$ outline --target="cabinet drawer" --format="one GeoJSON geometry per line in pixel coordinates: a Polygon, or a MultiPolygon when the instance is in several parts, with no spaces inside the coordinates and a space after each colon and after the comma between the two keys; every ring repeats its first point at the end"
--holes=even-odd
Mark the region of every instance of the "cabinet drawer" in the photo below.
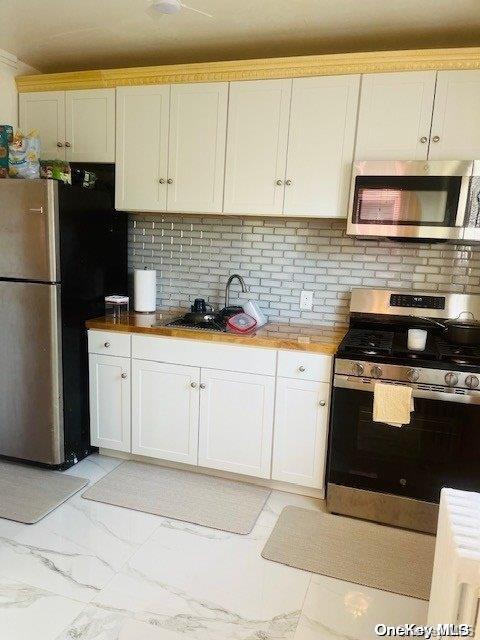
{"type": "Polygon", "coordinates": [[[132,335],[132,354],[134,358],[153,361],[232,371],[274,376],[276,365],[276,351],[272,349],[248,347],[181,339],[132,335]]]}
{"type": "Polygon", "coordinates": [[[88,330],[88,347],[89,353],[93,353],[125,357],[130,357],[131,353],[131,337],[129,333],[109,332],[93,330],[88,330]]]}
{"type": "Polygon", "coordinates": [[[287,378],[309,380],[321,382],[330,382],[333,359],[331,356],[327,355],[307,353],[292,351],[278,351],[278,376],[287,378]]]}

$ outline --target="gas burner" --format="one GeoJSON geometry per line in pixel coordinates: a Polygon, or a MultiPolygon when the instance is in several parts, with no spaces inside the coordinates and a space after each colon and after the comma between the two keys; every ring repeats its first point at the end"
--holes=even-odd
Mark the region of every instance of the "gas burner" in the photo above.
{"type": "Polygon", "coordinates": [[[442,338],[437,338],[437,347],[440,360],[445,360],[458,365],[473,365],[477,364],[480,365],[480,346],[455,345],[448,342],[442,338]]]}
{"type": "Polygon", "coordinates": [[[348,352],[352,352],[368,355],[387,355],[391,353],[393,341],[394,332],[351,328],[344,341],[343,348],[348,352]]]}

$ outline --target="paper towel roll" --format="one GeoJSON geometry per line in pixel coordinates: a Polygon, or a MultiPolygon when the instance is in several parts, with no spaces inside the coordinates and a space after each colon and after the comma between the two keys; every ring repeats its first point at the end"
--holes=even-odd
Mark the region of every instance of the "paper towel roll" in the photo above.
{"type": "Polygon", "coordinates": [[[136,312],[144,312],[149,313],[156,310],[156,270],[146,269],[136,269],[134,272],[134,308],[136,312]]]}

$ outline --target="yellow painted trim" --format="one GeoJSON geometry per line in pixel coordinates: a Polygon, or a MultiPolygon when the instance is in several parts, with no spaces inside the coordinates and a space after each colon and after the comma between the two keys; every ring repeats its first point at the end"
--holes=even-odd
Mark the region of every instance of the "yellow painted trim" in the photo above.
{"type": "Polygon", "coordinates": [[[28,92],[104,88],[140,85],[222,81],[248,80],[347,74],[404,71],[438,70],[480,69],[480,47],[466,48],[412,50],[337,54],[202,63],[70,72],[51,74],[44,74],[16,77],[18,92],[28,92]]]}

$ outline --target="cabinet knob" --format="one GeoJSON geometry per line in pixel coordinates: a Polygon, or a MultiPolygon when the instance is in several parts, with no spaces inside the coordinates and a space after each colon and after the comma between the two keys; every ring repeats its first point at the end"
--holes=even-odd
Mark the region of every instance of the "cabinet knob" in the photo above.
{"type": "Polygon", "coordinates": [[[63,147],[63,143],[59,141],[56,146],[59,148],[62,148],[63,147]]]}
{"type": "Polygon", "coordinates": [[[173,179],[172,178],[168,178],[167,181],[168,184],[172,184],[173,183],[173,179]]]}
{"type": "Polygon", "coordinates": [[[104,345],[107,349],[108,348],[111,346],[110,342],[105,342],[104,345]]]}
{"type": "Polygon", "coordinates": [[[65,147],[69,148],[71,147],[71,143],[69,142],[65,142],[65,147]]]}
{"type": "Polygon", "coordinates": [[[303,372],[301,373],[305,372],[306,369],[305,366],[302,365],[298,367],[299,372],[303,372]]]}
{"type": "Polygon", "coordinates": [[[123,379],[127,379],[127,372],[126,374],[125,372],[121,374],[121,378],[123,379]]]}
{"type": "Polygon", "coordinates": [[[420,142],[423,144],[427,143],[428,139],[426,136],[423,136],[420,138],[420,142]]]}
{"type": "Polygon", "coordinates": [[[326,401],[323,400],[319,402],[319,405],[323,407],[326,406],[326,401]]]}
{"type": "Polygon", "coordinates": [[[195,382],[191,382],[190,384],[191,388],[195,388],[197,387],[197,383],[195,382]]]}
{"type": "Polygon", "coordinates": [[[432,140],[434,143],[438,143],[440,141],[440,137],[438,135],[434,135],[436,136],[433,136],[432,140]]]}
{"type": "Polygon", "coordinates": [[[276,181],[276,185],[278,186],[282,186],[283,182],[281,179],[277,179],[276,181]]]}
{"type": "Polygon", "coordinates": [[[200,389],[204,389],[206,388],[206,384],[202,383],[200,385],[200,389]]]}
{"type": "Polygon", "coordinates": [[[285,183],[287,185],[285,186],[290,186],[292,185],[292,181],[291,179],[287,179],[285,183]]]}
{"type": "Polygon", "coordinates": [[[164,178],[160,178],[159,181],[160,184],[165,184],[165,180],[164,178]]]}

